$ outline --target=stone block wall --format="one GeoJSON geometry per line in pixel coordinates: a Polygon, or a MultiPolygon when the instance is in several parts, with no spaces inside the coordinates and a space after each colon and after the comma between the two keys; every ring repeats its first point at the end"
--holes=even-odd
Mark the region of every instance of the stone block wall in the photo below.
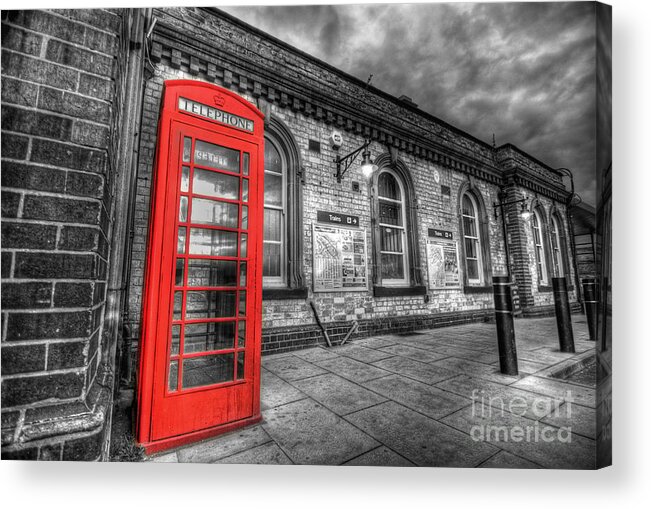
{"type": "Polygon", "coordinates": [[[101,457],[110,385],[102,366],[101,343],[110,239],[111,193],[115,159],[113,123],[117,111],[115,73],[120,52],[123,17],[118,10],[2,11],[2,459],[95,460],[101,457]]]}

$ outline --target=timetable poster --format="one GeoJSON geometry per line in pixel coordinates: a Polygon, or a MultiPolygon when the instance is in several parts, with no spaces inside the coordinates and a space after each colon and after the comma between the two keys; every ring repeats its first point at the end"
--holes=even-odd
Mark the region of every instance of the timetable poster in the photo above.
{"type": "Polygon", "coordinates": [[[313,229],[313,280],[315,292],[336,291],[365,291],[368,286],[366,239],[366,229],[353,229],[314,224],[313,229]]]}

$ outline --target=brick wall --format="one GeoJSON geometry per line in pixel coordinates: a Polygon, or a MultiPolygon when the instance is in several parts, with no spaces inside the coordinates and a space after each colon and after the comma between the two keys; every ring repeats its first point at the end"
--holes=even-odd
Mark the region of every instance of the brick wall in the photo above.
{"type": "Polygon", "coordinates": [[[101,456],[108,390],[106,377],[101,365],[101,342],[110,236],[111,190],[115,150],[111,127],[116,111],[114,78],[123,19],[118,11],[61,10],[57,11],[2,11],[2,458],[94,460],[101,456]]]}

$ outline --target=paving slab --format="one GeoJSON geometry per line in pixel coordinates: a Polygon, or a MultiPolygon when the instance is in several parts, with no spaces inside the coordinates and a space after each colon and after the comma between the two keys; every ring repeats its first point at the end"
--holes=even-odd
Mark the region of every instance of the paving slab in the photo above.
{"type": "Polygon", "coordinates": [[[346,357],[339,357],[337,358],[328,360],[317,363],[319,367],[339,375],[342,377],[355,382],[362,382],[391,374],[384,370],[369,364],[346,357]]]}
{"type": "Polygon", "coordinates": [[[344,466],[359,466],[410,467],[416,466],[413,463],[391,450],[385,446],[381,446],[357,457],[345,463],[344,466]]]}
{"type": "Polygon", "coordinates": [[[271,409],[266,412],[263,426],[266,431],[295,464],[338,465],[373,449],[381,444],[320,404],[310,399],[306,399],[271,409]]]}
{"type": "Polygon", "coordinates": [[[353,344],[345,344],[345,345],[332,348],[333,352],[341,356],[345,356],[362,362],[372,362],[386,358],[391,357],[392,353],[387,353],[383,350],[375,349],[353,344]]]}
{"type": "Polygon", "coordinates": [[[573,433],[589,438],[595,439],[596,435],[596,409],[586,407],[576,404],[570,404],[564,403],[559,406],[558,410],[551,413],[540,420],[545,423],[560,427],[570,427],[573,433]]]}
{"type": "Polygon", "coordinates": [[[595,464],[595,441],[561,430],[556,427],[540,423],[531,419],[514,415],[506,411],[482,415],[471,408],[467,407],[441,420],[467,435],[476,444],[491,444],[547,468],[564,469],[593,469],[595,464]]]}
{"type": "Polygon", "coordinates": [[[474,442],[466,433],[462,433],[397,403],[391,401],[345,416],[347,420],[386,446],[419,466],[476,467],[499,450],[491,444],[474,442]]]}
{"type": "Polygon", "coordinates": [[[334,412],[339,415],[343,415],[363,409],[380,403],[386,401],[386,398],[368,390],[361,386],[334,374],[327,374],[293,382],[298,389],[334,412]]]}
{"type": "Polygon", "coordinates": [[[418,381],[398,375],[393,375],[386,377],[369,381],[362,384],[372,390],[411,409],[426,415],[435,419],[439,419],[471,404],[471,400],[418,381]]]}
{"type": "Polygon", "coordinates": [[[401,375],[429,384],[433,384],[446,379],[456,376],[456,373],[443,367],[424,363],[404,357],[398,356],[383,360],[373,363],[373,365],[388,371],[401,375]]]}
{"type": "Polygon", "coordinates": [[[329,348],[315,347],[316,348],[311,348],[297,351],[293,352],[294,355],[302,359],[312,363],[316,362],[335,358],[338,356],[333,350],[329,348]]]}
{"type": "Polygon", "coordinates": [[[145,460],[148,462],[157,463],[178,463],[178,457],[176,451],[164,454],[155,455],[145,460]]]}
{"type": "Polygon", "coordinates": [[[287,381],[291,381],[327,373],[324,369],[293,355],[283,357],[269,356],[263,360],[263,364],[264,368],[272,372],[281,378],[287,381]]]}
{"type": "Polygon", "coordinates": [[[481,379],[472,377],[468,375],[460,375],[456,377],[436,384],[436,387],[470,399],[476,413],[487,413],[492,409],[500,409],[510,410],[517,415],[523,415],[534,420],[538,420],[561,406],[564,400],[555,398],[481,379]]]}
{"type": "Polygon", "coordinates": [[[568,383],[564,381],[555,379],[540,377],[533,375],[523,378],[511,385],[514,387],[520,388],[559,399],[567,399],[569,390],[574,402],[591,408],[595,408],[595,389],[586,386],[568,383]]]}
{"type": "Polygon", "coordinates": [[[481,378],[502,384],[508,385],[519,380],[520,376],[515,376],[505,375],[501,373],[498,366],[489,365],[464,359],[460,359],[451,357],[443,360],[436,361],[430,364],[432,366],[440,366],[457,373],[465,373],[474,377],[481,378]]]}
{"type": "Polygon", "coordinates": [[[541,466],[505,451],[501,451],[490,458],[480,465],[480,468],[495,468],[518,469],[538,469],[542,468],[541,466]]]}
{"type": "Polygon", "coordinates": [[[363,346],[368,348],[372,348],[377,349],[392,345],[398,343],[399,341],[391,336],[376,336],[372,337],[360,339],[353,342],[354,345],[363,346]]]}
{"type": "Polygon", "coordinates": [[[393,345],[381,349],[382,352],[386,352],[386,357],[396,355],[420,361],[421,362],[430,362],[444,358],[448,356],[444,353],[440,353],[429,350],[425,350],[406,345],[393,345]]]}
{"type": "Polygon", "coordinates": [[[306,398],[307,396],[290,384],[264,368],[261,371],[261,408],[264,412],[265,409],[272,408],[291,402],[306,398]]]}
{"type": "Polygon", "coordinates": [[[270,442],[244,451],[216,461],[215,463],[226,464],[254,464],[277,465],[289,465],[293,464],[286,454],[273,442],[270,442]]]}
{"type": "Polygon", "coordinates": [[[234,454],[263,444],[272,441],[261,425],[255,425],[255,426],[239,430],[180,449],[177,452],[179,462],[186,463],[210,463],[234,454]]]}

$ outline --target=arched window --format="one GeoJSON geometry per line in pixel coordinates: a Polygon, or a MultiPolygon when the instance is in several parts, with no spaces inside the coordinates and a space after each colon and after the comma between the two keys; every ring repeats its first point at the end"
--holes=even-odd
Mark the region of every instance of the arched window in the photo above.
{"type": "Polygon", "coordinates": [[[540,208],[534,208],[532,218],[532,225],[534,245],[535,256],[537,272],[539,284],[548,284],[547,267],[547,263],[545,253],[543,226],[544,224],[540,208]]]}
{"type": "Polygon", "coordinates": [[[555,277],[561,277],[565,275],[565,271],[563,262],[562,243],[562,224],[556,215],[552,213],[550,226],[551,248],[551,253],[553,269],[553,273],[555,277]]]}
{"type": "Polygon", "coordinates": [[[481,245],[478,211],[478,207],[475,198],[469,193],[464,193],[462,197],[462,203],[461,207],[463,234],[463,238],[465,254],[465,264],[467,283],[471,285],[478,285],[482,284],[482,278],[483,270],[482,266],[481,245]]]}
{"type": "Polygon", "coordinates": [[[409,284],[409,262],[408,258],[406,209],[405,190],[398,176],[389,169],[383,169],[378,176],[378,193],[380,240],[380,273],[383,285],[388,286],[404,286],[409,284]]]}
{"type": "Polygon", "coordinates": [[[264,155],[264,228],[263,247],[263,285],[269,287],[281,287],[286,286],[286,280],[287,244],[286,239],[287,195],[286,191],[287,185],[287,163],[278,148],[274,140],[267,138],[265,142],[264,155]]]}
{"type": "Polygon", "coordinates": [[[264,191],[263,277],[263,299],[302,298],[307,297],[307,289],[304,283],[302,258],[303,246],[302,175],[300,158],[294,138],[288,128],[275,115],[269,114],[266,119],[265,130],[264,165],[265,172],[264,191]]]}
{"type": "Polygon", "coordinates": [[[418,245],[416,206],[416,198],[412,180],[407,168],[401,160],[392,158],[389,153],[382,153],[374,160],[379,169],[371,176],[371,214],[373,258],[374,262],[373,277],[373,292],[376,297],[407,295],[425,295],[427,290],[422,283],[418,245]]]}

